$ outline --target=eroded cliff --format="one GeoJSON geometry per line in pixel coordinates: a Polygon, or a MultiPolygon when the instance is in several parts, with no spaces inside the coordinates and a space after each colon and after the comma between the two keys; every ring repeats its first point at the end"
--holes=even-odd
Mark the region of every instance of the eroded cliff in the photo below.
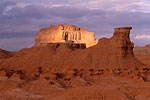
{"type": "Polygon", "coordinates": [[[69,41],[73,41],[75,43],[85,43],[87,48],[88,47],[98,44],[96,43],[99,41],[95,40],[95,36],[94,32],[89,32],[84,29],[85,28],[80,28],[76,26],[72,25],[64,24],[59,24],[58,26],[54,26],[52,25],[48,28],[41,29],[37,35],[36,34],[35,44],[37,45],[51,43],[64,42],[69,41]]]}
{"type": "Polygon", "coordinates": [[[87,65],[91,65],[96,67],[111,68],[121,68],[126,67],[130,68],[137,66],[143,66],[143,64],[135,58],[134,54],[133,53],[134,44],[130,41],[130,29],[131,31],[132,27],[120,27],[113,30],[115,30],[113,35],[110,39],[106,38],[103,38],[99,40],[98,44],[92,47],[85,50],[86,52],[82,55],[80,55],[80,57],[75,58],[82,59],[78,61],[87,62],[88,62],[87,65]],[[85,55],[85,58],[83,58],[83,55],[85,55]]]}

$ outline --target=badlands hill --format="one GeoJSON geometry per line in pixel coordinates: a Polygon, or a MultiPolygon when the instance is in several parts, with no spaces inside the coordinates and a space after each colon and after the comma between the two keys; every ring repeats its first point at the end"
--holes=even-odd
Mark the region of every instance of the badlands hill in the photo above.
{"type": "MultiPolygon", "coordinates": [[[[78,28],[69,29],[62,28],[66,24],[55,27],[56,31],[60,30],[58,27],[62,26],[61,37],[62,35],[62,31],[66,30],[67,32],[65,37],[60,38],[66,41],[50,41],[51,38],[56,39],[54,36],[56,35],[54,29],[52,32],[51,28],[45,29],[45,31],[36,35],[36,45],[30,48],[25,48],[15,53],[15,55],[7,57],[4,59],[0,59],[0,100],[149,100],[150,98],[150,68],[146,66],[135,58],[133,51],[134,45],[130,40],[130,33],[131,27],[123,27],[115,28],[112,38],[105,38],[99,39],[97,44],[93,44],[93,46],[86,47],[87,40],[86,42],[80,42],[85,39],[83,36],[87,33],[85,32],[81,33],[82,35],[80,41],[72,40],[68,38],[70,30],[78,31],[72,34],[79,34],[82,29],[78,28]],[[41,34],[42,38],[39,38],[41,34]],[[46,39],[43,37],[47,37],[46,39]]],[[[92,40],[96,41],[92,36],[92,40]]],[[[9,52],[4,53],[9,55],[9,52]]]]}
{"type": "Polygon", "coordinates": [[[150,66],[150,58],[149,60],[150,56],[150,45],[147,45],[143,47],[135,47],[134,49],[134,53],[137,59],[140,60],[140,61],[148,66],[150,66]]]}
{"type": "Polygon", "coordinates": [[[11,52],[1,49],[0,50],[0,59],[3,59],[12,57],[15,53],[16,52],[11,52]]]}

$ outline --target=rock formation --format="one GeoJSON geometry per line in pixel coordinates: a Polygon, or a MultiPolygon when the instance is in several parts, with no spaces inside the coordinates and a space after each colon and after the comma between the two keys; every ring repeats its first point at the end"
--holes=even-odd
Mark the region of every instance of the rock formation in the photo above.
{"type": "MultiPolygon", "coordinates": [[[[90,57],[91,61],[91,63],[93,66],[97,66],[105,68],[109,68],[128,67],[139,66],[143,66],[143,64],[134,57],[133,51],[134,45],[130,40],[130,30],[133,28],[129,27],[118,27],[120,28],[115,28],[114,34],[110,39],[104,38],[100,39],[97,45],[96,45],[92,47],[87,49],[87,53],[86,55],[90,57]]],[[[81,58],[80,56],[79,58],[81,58]]]]}
{"type": "Polygon", "coordinates": [[[51,43],[64,42],[69,41],[73,41],[75,43],[85,43],[87,48],[88,47],[89,47],[97,44],[97,40],[95,40],[95,36],[94,32],[87,32],[84,28],[80,28],[76,26],[65,24],[59,24],[58,26],[54,26],[52,25],[48,28],[40,29],[39,33],[36,35],[35,44],[36,45],[51,43]]]}
{"type": "MultiPolygon", "coordinates": [[[[5,100],[60,100],[150,100],[149,92],[150,94],[150,68],[145,66],[139,61],[134,57],[133,50],[134,44],[130,40],[130,33],[131,27],[120,27],[115,29],[114,34],[111,38],[105,38],[99,39],[98,44],[88,48],[85,48],[85,44],[68,42],[62,43],[47,43],[44,45],[34,46],[30,48],[25,48],[19,51],[12,57],[5,59],[0,59],[0,99],[5,100]]],[[[6,52],[5,54],[10,53],[6,52]]]]}
{"type": "Polygon", "coordinates": [[[150,58],[149,60],[150,56],[150,45],[147,45],[143,47],[135,47],[134,50],[135,57],[143,63],[148,66],[150,66],[150,58]]]}
{"type": "Polygon", "coordinates": [[[114,34],[110,39],[104,38],[100,39],[97,45],[87,48],[82,50],[73,48],[71,45],[62,45],[58,46],[55,44],[50,44],[38,46],[34,46],[31,48],[24,49],[18,52],[15,56],[10,59],[3,60],[1,64],[0,62],[0,66],[4,67],[11,68],[12,66],[18,69],[20,68],[20,65],[22,65],[22,69],[30,71],[34,71],[34,68],[41,66],[46,69],[49,68],[57,70],[63,70],[67,71],[67,69],[74,68],[89,68],[93,67],[98,68],[127,68],[139,66],[143,66],[143,64],[134,57],[133,50],[134,45],[130,40],[130,33],[131,27],[118,27],[120,28],[115,28],[115,30],[114,34]],[[28,69],[25,68],[28,67],[28,69]]]}

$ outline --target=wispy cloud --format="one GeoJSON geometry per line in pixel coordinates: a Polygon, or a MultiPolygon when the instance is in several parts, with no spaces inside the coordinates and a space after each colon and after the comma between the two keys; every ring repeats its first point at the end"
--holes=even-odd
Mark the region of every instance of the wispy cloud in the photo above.
{"type": "Polygon", "coordinates": [[[137,35],[136,34],[135,39],[150,39],[150,35],[137,35]]]}

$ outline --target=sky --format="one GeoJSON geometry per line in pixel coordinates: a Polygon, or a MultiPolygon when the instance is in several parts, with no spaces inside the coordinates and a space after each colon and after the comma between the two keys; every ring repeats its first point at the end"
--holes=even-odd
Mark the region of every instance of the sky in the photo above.
{"type": "Polygon", "coordinates": [[[0,3],[0,48],[5,49],[10,51],[14,51],[33,46],[35,42],[35,34],[37,34],[40,28],[49,27],[49,25],[54,25],[61,24],[65,23],[79,26],[80,27],[86,28],[87,31],[95,32],[96,36],[96,40],[102,37],[111,37],[113,34],[113,30],[115,27],[126,26],[132,26],[131,37],[132,42],[134,42],[136,46],[143,46],[150,43],[150,0],[1,0],[0,3]]]}

